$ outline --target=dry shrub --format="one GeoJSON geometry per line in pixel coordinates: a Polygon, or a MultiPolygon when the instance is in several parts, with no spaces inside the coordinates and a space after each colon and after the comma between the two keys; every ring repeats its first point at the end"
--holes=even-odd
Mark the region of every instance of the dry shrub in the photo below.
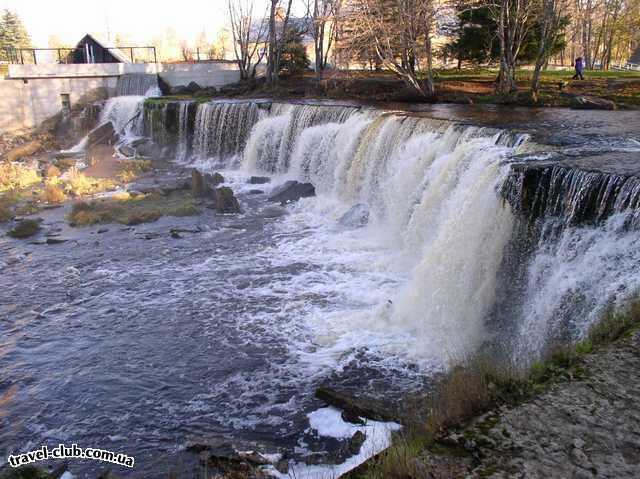
{"type": "Polygon", "coordinates": [[[37,153],[44,149],[43,143],[38,140],[33,140],[28,142],[13,149],[6,154],[6,161],[12,162],[28,157],[37,153]]]}
{"type": "Polygon", "coordinates": [[[114,189],[116,185],[115,182],[109,179],[88,177],[73,167],[65,174],[64,180],[66,183],[66,192],[73,196],[79,196],[90,195],[114,189]]]}
{"type": "Polygon", "coordinates": [[[61,203],[66,201],[67,197],[62,188],[56,184],[52,183],[47,183],[44,190],[42,198],[45,202],[54,204],[61,203]]]}
{"type": "Polygon", "coordinates": [[[120,181],[124,183],[128,183],[134,180],[143,173],[152,170],[152,162],[149,160],[121,160],[121,169],[117,176],[120,181]]]}
{"type": "Polygon", "coordinates": [[[36,169],[26,165],[19,163],[2,162],[0,165],[0,192],[4,192],[14,190],[23,189],[38,183],[41,179],[36,169]]]}

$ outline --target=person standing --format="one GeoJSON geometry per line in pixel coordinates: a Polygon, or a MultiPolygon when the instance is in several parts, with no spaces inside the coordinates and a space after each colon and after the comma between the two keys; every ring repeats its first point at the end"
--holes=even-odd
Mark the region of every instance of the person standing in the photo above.
{"type": "Polygon", "coordinates": [[[584,68],[584,62],[581,56],[575,59],[575,74],[572,79],[574,80],[581,79],[579,80],[584,80],[583,72],[584,68]]]}

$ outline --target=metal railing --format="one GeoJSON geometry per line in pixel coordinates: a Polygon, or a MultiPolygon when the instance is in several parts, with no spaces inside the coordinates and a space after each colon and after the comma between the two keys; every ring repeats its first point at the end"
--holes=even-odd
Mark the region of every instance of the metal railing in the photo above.
{"type": "Polygon", "coordinates": [[[90,58],[88,58],[85,48],[3,48],[0,52],[0,59],[14,64],[30,64],[55,63],[60,64],[105,63],[113,63],[112,57],[118,60],[124,56],[133,63],[157,63],[157,55],[155,46],[145,46],[143,47],[111,47],[97,50],[99,51],[90,58]],[[112,52],[109,58],[105,52],[112,52]]]}

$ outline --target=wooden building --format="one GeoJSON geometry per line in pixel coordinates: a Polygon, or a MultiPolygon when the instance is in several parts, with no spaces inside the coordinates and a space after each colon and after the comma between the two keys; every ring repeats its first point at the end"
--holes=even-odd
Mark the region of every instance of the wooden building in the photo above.
{"type": "Polygon", "coordinates": [[[131,63],[132,59],[125,54],[118,48],[110,48],[105,46],[99,41],[89,34],[87,34],[77,44],[75,50],[69,53],[68,63],[82,64],[91,63],[131,63]]]}

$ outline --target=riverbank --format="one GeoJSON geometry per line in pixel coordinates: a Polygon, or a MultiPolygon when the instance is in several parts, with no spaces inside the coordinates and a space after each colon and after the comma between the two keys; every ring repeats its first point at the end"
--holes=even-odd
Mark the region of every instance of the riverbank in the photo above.
{"type": "Polygon", "coordinates": [[[531,71],[521,69],[518,73],[518,93],[508,98],[501,97],[495,94],[495,79],[498,72],[488,69],[436,71],[435,78],[436,97],[427,99],[419,97],[399,79],[389,73],[365,71],[330,71],[319,80],[313,73],[307,73],[302,76],[282,77],[276,86],[267,85],[261,80],[251,83],[240,83],[222,88],[216,91],[209,88],[200,90],[194,84],[191,91],[180,88],[164,92],[176,98],[195,98],[204,99],[220,97],[235,98],[261,97],[279,99],[317,98],[371,102],[446,103],[469,104],[507,104],[516,106],[559,107],[582,109],[640,109],[640,72],[588,72],[585,80],[572,80],[572,71],[547,71],[542,74],[541,85],[537,101],[533,100],[529,92],[531,71]]]}
{"type": "Polygon", "coordinates": [[[640,397],[640,311],[638,303],[632,303],[625,312],[607,315],[587,339],[570,348],[563,348],[551,354],[546,362],[535,363],[525,376],[509,371],[497,371],[473,360],[462,369],[455,370],[441,383],[439,391],[427,404],[430,416],[426,422],[397,437],[392,447],[348,475],[349,479],[367,479],[411,477],[445,478],[466,477],[482,478],[529,477],[601,477],[634,478],[640,473],[640,443],[637,433],[640,428],[640,418],[636,406],[640,397]]]}

